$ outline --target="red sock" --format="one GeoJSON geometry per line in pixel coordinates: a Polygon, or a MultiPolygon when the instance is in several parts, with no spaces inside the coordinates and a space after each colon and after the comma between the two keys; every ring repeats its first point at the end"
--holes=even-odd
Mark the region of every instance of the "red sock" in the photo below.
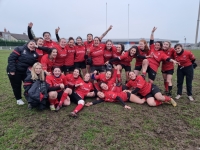
{"type": "Polygon", "coordinates": [[[73,111],[74,113],[78,113],[83,107],[85,105],[79,104],[77,106],[73,111]]]}
{"type": "Polygon", "coordinates": [[[122,82],[121,79],[121,74],[117,74],[117,78],[118,82],[122,82]]]}
{"type": "Polygon", "coordinates": [[[50,105],[56,105],[58,103],[58,99],[49,99],[50,105]]]}
{"type": "Polygon", "coordinates": [[[68,95],[69,94],[64,92],[62,95],[61,100],[60,98],[59,106],[63,106],[62,105],[67,98],[68,95]]]}
{"type": "Polygon", "coordinates": [[[169,83],[165,81],[164,80],[165,91],[168,91],[168,85],[169,83]]]}
{"type": "Polygon", "coordinates": [[[142,75],[146,76],[146,72],[142,72],[142,75]]]}
{"type": "Polygon", "coordinates": [[[163,96],[165,97],[165,101],[163,102],[167,102],[171,100],[172,99],[168,96],[163,96]]]}
{"type": "Polygon", "coordinates": [[[155,100],[156,106],[158,106],[162,104],[162,102],[155,99],[154,102],[155,100]]]}

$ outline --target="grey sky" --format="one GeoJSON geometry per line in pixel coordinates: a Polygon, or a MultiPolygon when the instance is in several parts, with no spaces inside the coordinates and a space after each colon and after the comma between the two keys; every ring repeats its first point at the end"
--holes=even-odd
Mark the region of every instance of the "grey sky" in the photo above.
{"type": "MultiPolygon", "coordinates": [[[[0,32],[6,27],[11,33],[22,33],[26,31],[28,22],[32,21],[34,24],[33,29],[37,37],[38,36],[42,36],[43,31],[47,31],[51,32],[53,38],[55,38],[54,31],[57,26],[60,26],[60,37],[67,37],[71,36],[75,38],[78,36],[85,38],[87,33],[92,33],[95,37],[100,35],[106,30],[106,1],[107,3],[107,19],[108,17],[107,27],[112,24],[113,28],[105,38],[128,38],[128,4],[130,4],[129,9],[130,30],[129,35],[130,38],[149,38],[151,30],[154,26],[158,27],[154,38],[173,39],[184,43],[184,35],[188,41],[194,43],[198,11],[199,0],[120,0],[49,0],[0,0],[0,32]]],[[[200,41],[200,37],[199,35],[198,41],[200,41]]]]}

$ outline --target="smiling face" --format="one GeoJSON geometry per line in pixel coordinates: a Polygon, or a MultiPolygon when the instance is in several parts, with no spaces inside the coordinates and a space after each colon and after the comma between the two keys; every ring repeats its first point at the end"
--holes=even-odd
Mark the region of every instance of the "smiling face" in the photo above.
{"type": "Polygon", "coordinates": [[[56,58],[57,54],[57,50],[55,49],[53,49],[50,55],[51,58],[56,58]]]}
{"type": "Polygon", "coordinates": [[[129,78],[132,80],[134,80],[136,78],[136,74],[134,72],[130,72],[129,74],[129,78]]]}
{"type": "Polygon", "coordinates": [[[100,85],[101,89],[106,90],[108,90],[108,87],[106,83],[101,83],[100,85]]]}
{"type": "Polygon", "coordinates": [[[94,46],[98,46],[100,42],[99,40],[100,39],[96,37],[95,39],[94,37],[94,46]]]}
{"type": "Polygon", "coordinates": [[[37,44],[33,41],[30,41],[27,46],[30,50],[31,51],[35,51],[35,44],[37,44]]]}
{"type": "Polygon", "coordinates": [[[61,39],[59,43],[59,45],[63,48],[65,48],[66,44],[67,44],[66,39],[61,39]]]}
{"type": "Polygon", "coordinates": [[[82,45],[82,41],[79,37],[77,40],[76,38],[76,42],[78,45],[82,45]]]}
{"type": "Polygon", "coordinates": [[[84,77],[84,81],[88,82],[90,79],[90,74],[88,73],[86,73],[84,77]]]}
{"type": "Polygon", "coordinates": [[[139,44],[139,48],[142,50],[146,49],[145,48],[145,43],[142,41],[140,41],[139,44]]]}
{"type": "Polygon", "coordinates": [[[111,78],[112,74],[111,71],[106,71],[106,74],[105,75],[107,80],[111,78]]]}
{"type": "Polygon", "coordinates": [[[117,45],[116,48],[118,53],[120,53],[122,49],[121,45],[117,45]]]}
{"type": "Polygon", "coordinates": [[[74,39],[73,41],[72,39],[68,41],[68,45],[71,47],[75,46],[74,45],[74,39]]]}
{"type": "Polygon", "coordinates": [[[44,40],[49,41],[51,40],[51,35],[49,33],[45,33],[44,36],[44,40]]]}
{"type": "Polygon", "coordinates": [[[87,37],[87,41],[90,42],[93,40],[93,36],[90,34],[88,34],[87,37]]]}
{"type": "Polygon", "coordinates": [[[160,43],[157,43],[156,41],[155,46],[155,50],[160,50],[161,48],[161,47],[160,43]]]}
{"type": "Polygon", "coordinates": [[[182,47],[180,46],[176,46],[175,50],[177,54],[178,52],[178,54],[181,53],[182,49],[182,47]]]}
{"type": "Polygon", "coordinates": [[[137,49],[133,48],[129,51],[130,55],[131,56],[132,56],[136,54],[136,50],[137,49]]]}
{"type": "Polygon", "coordinates": [[[43,39],[38,39],[37,42],[38,47],[39,46],[43,46],[43,39]]]}
{"type": "Polygon", "coordinates": [[[55,77],[59,77],[61,75],[61,71],[60,68],[55,68],[53,71],[53,73],[55,77]]]}
{"type": "Polygon", "coordinates": [[[34,70],[37,75],[39,75],[41,73],[42,69],[41,65],[37,65],[34,70]]]}
{"type": "Polygon", "coordinates": [[[78,78],[80,74],[79,70],[77,69],[76,68],[73,72],[73,76],[74,78],[78,78]]]}
{"type": "Polygon", "coordinates": [[[112,42],[108,41],[106,44],[106,49],[109,50],[112,48],[112,42]]]}
{"type": "Polygon", "coordinates": [[[170,47],[170,43],[168,42],[164,42],[163,45],[163,50],[168,50],[170,47]]]}
{"type": "Polygon", "coordinates": [[[97,91],[97,96],[102,99],[105,97],[104,93],[99,91],[98,93],[97,91]]]}

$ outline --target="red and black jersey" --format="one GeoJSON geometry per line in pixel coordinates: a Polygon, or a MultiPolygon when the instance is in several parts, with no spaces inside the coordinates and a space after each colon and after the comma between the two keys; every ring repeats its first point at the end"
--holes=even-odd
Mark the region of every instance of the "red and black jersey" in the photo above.
{"type": "MultiPolygon", "coordinates": [[[[173,70],[174,68],[174,66],[172,62],[164,61],[162,63],[162,71],[164,71],[173,70]]],[[[174,55],[175,51],[174,48],[171,48],[167,50],[163,50],[163,51],[169,58],[174,59],[174,55]]]]}
{"type": "MultiPolygon", "coordinates": [[[[43,46],[45,47],[52,48],[56,48],[54,47],[58,45],[58,43],[51,40],[49,41],[44,40],[43,46]]],[[[46,54],[48,53],[44,52],[42,53],[46,54]]]]}
{"type": "Polygon", "coordinates": [[[128,101],[127,93],[123,92],[117,92],[107,91],[103,91],[105,97],[103,99],[104,101],[111,102],[117,102],[116,98],[117,96],[121,98],[124,102],[128,101]]]}
{"type": "MultiPolygon", "coordinates": [[[[117,52],[116,46],[113,50],[113,58],[115,58],[121,56],[121,52],[117,52]]],[[[120,63],[118,61],[114,61],[114,62],[111,63],[114,64],[116,65],[120,63]]]]}
{"type": "Polygon", "coordinates": [[[41,60],[42,68],[42,69],[48,71],[46,72],[51,72],[52,71],[52,67],[56,65],[54,65],[55,63],[55,59],[51,59],[53,60],[49,59],[49,55],[48,54],[44,54],[46,55],[43,55],[41,60]]]}
{"type": "Polygon", "coordinates": [[[84,44],[86,48],[86,49],[90,49],[93,45],[94,43],[93,39],[91,42],[85,41],[84,44]]]}
{"type": "Polygon", "coordinates": [[[67,86],[68,84],[69,88],[73,89],[75,85],[76,84],[81,82],[82,81],[83,81],[81,77],[75,78],[74,78],[73,74],[68,74],[65,76],[66,84],[67,86]]]}
{"type": "Polygon", "coordinates": [[[125,85],[129,88],[133,88],[134,89],[138,88],[141,89],[137,92],[143,96],[145,96],[149,93],[150,93],[152,85],[152,84],[148,82],[145,80],[144,79],[142,76],[138,75],[135,80],[129,80],[127,84],[125,85]]]}
{"type": "Polygon", "coordinates": [[[85,96],[90,92],[94,90],[93,84],[90,82],[84,82],[83,80],[81,81],[81,80],[76,83],[77,84],[78,84],[82,83],[84,85],[81,85],[76,88],[75,87],[75,91],[83,100],[85,96]]]}
{"type": "Polygon", "coordinates": [[[150,46],[150,55],[152,55],[152,57],[148,58],[146,59],[148,59],[150,68],[154,70],[156,72],[157,72],[159,65],[160,67],[160,62],[162,61],[166,61],[167,59],[168,58],[169,58],[163,51],[159,50],[155,50],[155,45],[153,44],[151,45],[150,46]]]}
{"type": "MultiPolygon", "coordinates": [[[[149,51],[145,52],[146,51],[142,50],[138,47],[138,49],[139,55],[144,56],[148,56],[149,55],[149,51]]],[[[144,59],[138,58],[136,56],[136,61],[135,66],[142,66],[142,63],[144,59]]]]}
{"type": "Polygon", "coordinates": [[[99,46],[92,46],[90,49],[89,55],[92,59],[93,63],[93,65],[100,66],[100,65],[104,65],[104,54],[105,44],[99,44],[99,46]]]}
{"type": "Polygon", "coordinates": [[[184,51],[179,54],[175,53],[174,52],[174,57],[176,61],[180,63],[180,66],[186,67],[192,65],[192,62],[191,61],[195,59],[195,58],[192,52],[187,50],[182,50],[184,51]]]}
{"type": "Polygon", "coordinates": [[[64,65],[64,62],[67,56],[67,52],[66,48],[62,48],[60,45],[56,45],[54,46],[57,50],[57,54],[55,62],[55,66],[56,66],[60,67],[64,65]]]}
{"type": "Polygon", "coordinates": [[[119,55],[120,63],[121,64],[122,64],[126,66],[131,66],[131,61],[132,63],[133,58],[135,58],[135,55],[131,56],[130,56],[129,52],[130,51],[126,52],[120,56],[119,55]]]}
{"type": "Polygon", "coordinates": [[[36,49],[36,53],[38,54],[38,62],[41,62],[42,57],[44,54],[44,52],[42,50],[38,49],[36,49]]]}
{"type": "Polygon", "coordinates": [[[75,46],[71,47],[68,45],[66,45],[67,53],[67,55],[65,59],[64,65],[69,66],[73,66],[74,65],[75,53],[75,47],[73,47],[75,46]]]}
{"type": "MultiPolygon", "coordinates": [[[[59,87],[61,83],[62,84],[66,85],[66,83],[65,76],[61,74],[59,77],[55,77],[54,75],[46,76],[46,81],[50,86],[51,87],[59,87]]],[[[62,90],[57,90],[60,91],[62,90]]]]}
{"type": "Polygon", "coordinates": [[[106,62],[110,60],[112,57],[113,59],[113,51],[117,51],[115,49],[117,48],[114,46],[112,46],[110,50],[107,50],[105,47],[104,54],[104,62],[106,62]]]}
{"type": "Polygon", "coordinates": [[[76,46],[75,47],[75,57],[74,62],[82,62],[86,59],[84,58],[86,53],[86,49],[85,45],[80,45],[82,46],[78,45],[76,46]]]}

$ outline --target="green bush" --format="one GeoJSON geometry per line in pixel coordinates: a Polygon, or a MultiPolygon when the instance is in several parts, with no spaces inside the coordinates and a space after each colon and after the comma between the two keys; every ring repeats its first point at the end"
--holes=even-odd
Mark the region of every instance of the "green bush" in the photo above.
{"type": "Polygon", "coordinates": [[[0,38],[0,46],[21,46],[25,44],[27,42],[23,41],[13,41],[1,40],[0,38]]]}

